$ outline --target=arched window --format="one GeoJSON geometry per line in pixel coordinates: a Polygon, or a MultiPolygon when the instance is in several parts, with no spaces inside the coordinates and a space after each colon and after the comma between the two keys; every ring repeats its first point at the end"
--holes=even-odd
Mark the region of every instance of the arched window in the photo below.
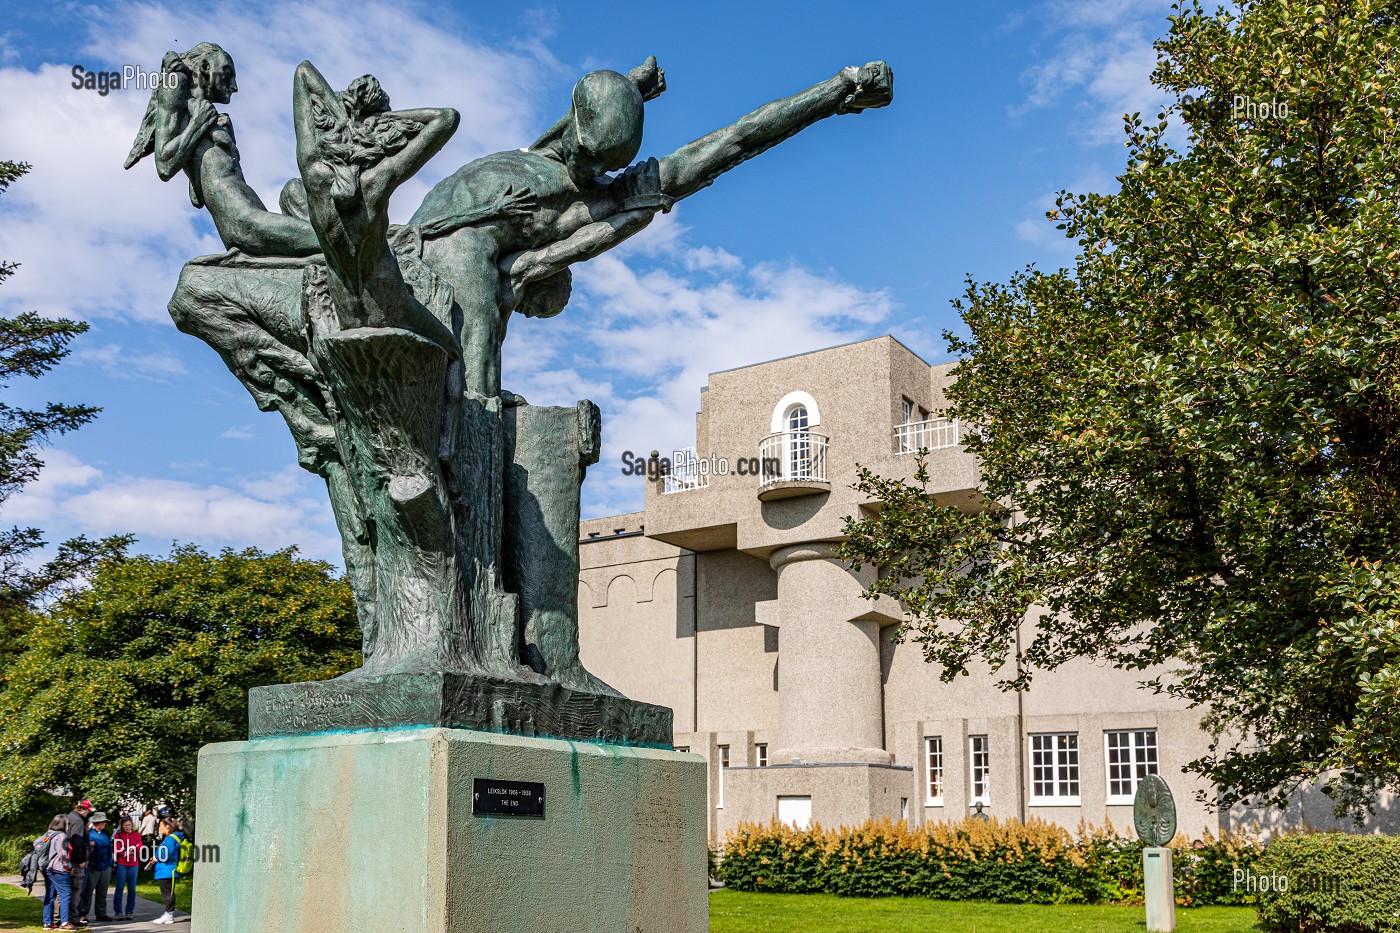
{"type": "Polygon", "coordinates": [[[785,445],[787,449],[785,479],[796,480],[811,478],[812,456],[812,447],[809,429],[809,415],[807,407],[802,404],[795,404],[789,408],[784,419],[787,436],[785,445]]]}
{"type": "Polygon", "coordinates": [[[816,400],[805,391],[790,391],[782,397],[772,410],[770,433],[760,444],[760,456],[763,461],[761,483],[813,479],[825,479],[825,439],[821,433],[821,414],[816,400]]]}

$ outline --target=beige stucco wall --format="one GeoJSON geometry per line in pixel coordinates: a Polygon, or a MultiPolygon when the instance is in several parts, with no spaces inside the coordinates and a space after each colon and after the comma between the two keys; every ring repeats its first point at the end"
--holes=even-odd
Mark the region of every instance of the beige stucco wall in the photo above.
{"type": "Polygon", "coordinates": [[[696,555],[701,598],[699,604],[698,731],[711,732],[776,728],[778,719],[777,650],[772,634],[756,619],[756,605],[776,597],[775,575],[766,562],[735,551],[718,551],[696,555]]]}
{"type": "Polygon", "coordinates": [[[716,837],[722,839],[742,822],[767,823],[775,816],[779,796],[805,796],[811,798],[813,821],[829,826],[854,825],[871,818],[899,819],[902,803],[909,800],[911,771],[908,767],[829,763],[807,765],[781,765],[766,767],[730,767],[725,776],[724,807],[716,810],[713,824],[716,837]]]}

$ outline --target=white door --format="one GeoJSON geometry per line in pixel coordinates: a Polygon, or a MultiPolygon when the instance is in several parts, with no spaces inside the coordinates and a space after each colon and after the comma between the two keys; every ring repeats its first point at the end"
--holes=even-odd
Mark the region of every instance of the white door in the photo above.
{"type": "Polygon", "coordinates": [[[797,829],[806,829],[810,826],[812,818],[812,805],[810,796],[778,796],[778,817],[779,821],[790,825],[797,829]]]}

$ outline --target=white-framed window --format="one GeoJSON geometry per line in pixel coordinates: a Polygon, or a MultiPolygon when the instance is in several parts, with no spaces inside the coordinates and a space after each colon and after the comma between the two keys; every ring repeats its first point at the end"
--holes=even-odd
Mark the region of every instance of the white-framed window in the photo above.
{"type": "Polygon", "coordinates": [[[682,753],[687,753],[691,750],[689,746],[674,746],[674,751],[682,753]]]}
{"type": "Polygon", "coordinates": [[[942,736],[937,736],[925,737],[926,793],[926,806],[943,806],[944,766],[942,736]]]}
{"type": "Polygon", "coordinates": [[[914,421],[914,404],[909,398],[902,398],[901,425],[907,429],[897,432],[900,446],[900,453],[907,453],[912,451],[912,432],[906,428],[914,421]]]}
{"type": "Polygon", "coordinates": [[[768,745],[765,743],[756,743],[755,747],[756,763],[758,767],[767,767],[769,763],[768,754],[768,745]]]}
{"type": "Polygon", "coordinates": [[[1034,734],[1029,736],[1031,755],[1031,805],[1078,805],[1080,800],[1079,746],[1077,733],[1060,733],[1056,734],[1034,734]]]}
{"type": "Polygon", "coordinates": [[[798,404],[790,408],[786,414],[785,419],[787,468],[785,472],[785,478],[798,479],[810,478],[812,471],[812,442],[809,430],[809,412],[805,405],[798,404]]]}
{"type": "Polygon", "coordinates": [[[988,735],[974,735],[969,737],[969,760],[971,793],[969,804],[974,805],[980,802],[985,805],[990,805],[990,756],[988,735]]]}
{"type": "Polygon", "coordinates": [[[1159,773],[1157,733],[1155,729],[1141,730],[1118,730],[1105,732],[1105,757],[1107,769],[1107,804],[1132,804],[1136,793],[1138,784],[1146,775],[1159,773]]]}
{"type": "Polygon", "coordinates": [[[718,788],[718,797],[717,808],[724,808],[724,794],[725,772],[730,766],[730,745],[718,745],[717,749],[719,761],[718,788]]]}

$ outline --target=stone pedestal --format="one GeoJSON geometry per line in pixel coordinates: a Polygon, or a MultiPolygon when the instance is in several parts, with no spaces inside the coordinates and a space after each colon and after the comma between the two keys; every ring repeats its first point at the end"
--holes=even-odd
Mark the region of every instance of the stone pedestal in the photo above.
{"type": "Polygon", "coordinates": [[[1149,933],[1172,933],[1176,927],[1172,849],[1165,847],[1146,847],[1143,852],[1144,888],[1146,907],[1146,928],[1149,933]]]}
{"type": "Polygon", "coordinates": [[[708,930],[705,761],[694,754],[453,729],[423,728],[257,740],[206,746],[199,754],[197,819],[200,847],[218,846],[218,860],[202,861],[195,873],[192,933],[557,933],[704,933],[708,930]],[[543,784],[543,816],[479,815],[473,808],[476,779],[543,784]]]}

